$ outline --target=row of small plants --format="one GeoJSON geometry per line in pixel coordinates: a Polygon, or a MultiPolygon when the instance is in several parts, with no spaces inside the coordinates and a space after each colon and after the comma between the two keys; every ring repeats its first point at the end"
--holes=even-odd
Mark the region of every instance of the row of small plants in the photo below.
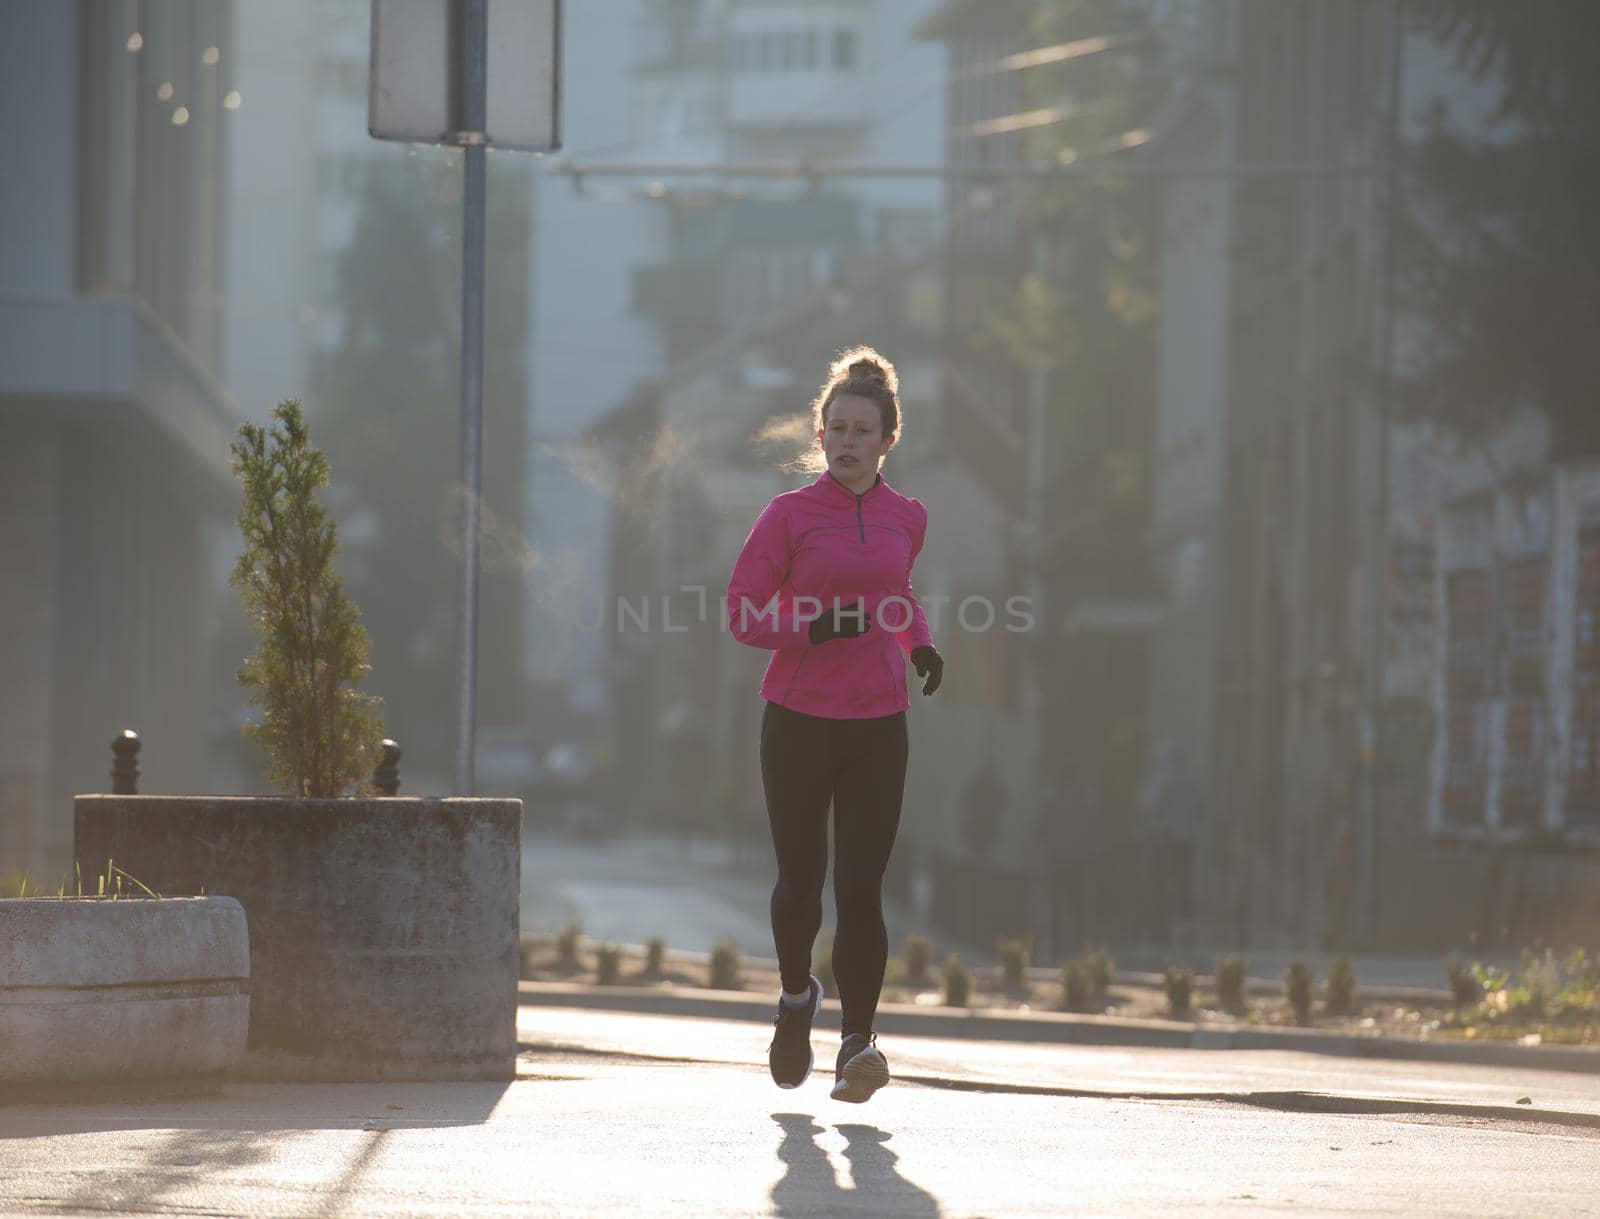
{"type": "MultiPolygon", "coordinates": [[[[941,989],[944,1005],[968,1006],[975,990],[974,973],[954,954],[949,955],[935,977],[932,966],[932,946],[926,936],[907,936],[902,955],[889,961],[884,982],[887,988],[941,989]]],[[[744,990],[742,954],[734,941],[724,937],[712,949],[703,978],[672,972],[666,966],[666,943],[660,936],[647,940],[643,965],[627,980],[643,982],[669,981],[698,982],[713,989],[744,990]]],[[[592,948],[592,962],[586,965],[582,955],[584,938],[581,924],[572,921],[555,938],[552,972],[574,976],[592,971],[599,985],[617,985],[623,981],[623,948],[605,941],[592,948]]],[[[1085,995],[1105,996],[1115,977],[1115,959],[1102,950],[1094,950],[1063,968],[1063,979],[1072,978],[1067,995],[1077,995],[1081,983],[1085,995]]],[[[1008,995],[1027,995],[1027,969],[1032,945],[1025,939],[1010,939],[999,944],[1002,984],[1008,995]]],[[[813,970],[828,995],[838,994],[832,970],[832,936],[821,939],[814,954],[813,970]]],[[[540,945],[530,940],[523,945],[523,976],[533,976],[540,945]]]]}
{"type": "MultiPolygon", "coordinates": [[[[1446,966],[1454,1010],[1426,1027],[1468,1037],[1514,1037],[1539,1032],[1542,1040],[1575,1043],[1600,1041],[1600,962],[1578,949],[1563,959],[1526,952],[1516,976],[1476,963],[1453,961],[1446,966]]],[[[906,938],[901,956],[890,959],[885,978],[886,998],[911,990],[923,1001],[958,1007],[972,1004],[981,976],[953,953],[935,970],[931,942],[923,935],[906,938]]],[[[700,974],[669,970],[664,939],[655,936],[646,943],[643,964],[628,980],[646,982],[669,980],[730,990],[745,989],[743,957],[732,939],[719,940],[700,974]]],[[[1116,959],[1104,949],[1092,948],[1061,966],[1054,1006],[1070,1013],[1106,1011],[1116,977],[1116,959]]],[[[572,922],[555,938],[555,972],[574,976],[591,972],[600,985],[623,982],[624,952],[617,944],[602,943],[594,948],[590,962],[582,960],[582,926],[572,922]]],[[[1029,1002],[1041,997],[1030,981],[1032,946],[1027,937],[1007,937],[997,942],[998,972],[986,971],[986,989],[1011,1001],[1029,1002]]],[[[1228,953],[1213,962],[1210,1006],[1232,1017],[1254,1021],[1264,1014],[1247,996],[1248,961],[1242,954],[1228,953]]],[[[1305,961],[1293,961],[1283,970],[1280,1011],[1297,1024],[1311,1024],[1319,1010],[1317,974],[1305,961]]],[[[1349,956],[1334,958],[1320,987],[1320,1013],[1333,1019],[1358,1014],[1356,973],[1349,956]]],[[[1167,1015],[1175,1019],[1195,1019],[1202,999],[1193,968],[1170,963],[1161,975],[1167,1015]]],[[[838,994],[831,967],[832,938],[819,941],[812,967],[829,996],[838,994]]],[[[524,974],[532,973],[532,947],[525,949],[524,974]]],[[[1420,1013],[1397,1011],[1396,1015],[1420,1020],[1420,1013]]]]}
{"type": "MultiPolygon", "coordinates": [[[[642,967],[628,981],[653,982],[667,980],[705,985],[713,989],[741,989],[742,958],[736,943],[727,937],[719,941],[711,954],[707,974],[699,979],[667,968],[667,944],[660,936],[647,939],[642,967]]],[[[602,985],[617,985],[623,982],[624,951],[618,944],[603,942],[593,947],[592,964],[585,964],[582,955],[584,937],[581,923],[571,922],[554,938],[555,959],[551,967],[558,974],[575,976],[592,970],[596,981],[602,985]]],[[[536,960],[540,946],[536,941],[523,941],[521,975],[529,978],[536,973],[536,960]]]]}
{"type": "MultiPolygon", "coordinates": [[[[1217,1008],[1231,1015],[1244,1017],[1250,1009],[1246,995],[1247,960],[1239,954],[1228,954],[1215,961],[1213,983],[1217,1008]]],[[[1355,1010],[1356,980],[1352,964],[1348,956],[1339,956],[1331,963],[1324,986],[1323,1011],[1332,1016],[1347,1016],[1355,1010]]],[[[1295,961],[1287,965],[1283,974],[1283,997],[1298,1024],[1311,1022],[1314,1008],[1315,974],[1305,962],[1295,961]]],[[[1176,1019],[1187,1019],[1195,1013],[1195,975],[1192,968],[1169,963],[1162,974],[1169,1015],[1176,1019]]]]}

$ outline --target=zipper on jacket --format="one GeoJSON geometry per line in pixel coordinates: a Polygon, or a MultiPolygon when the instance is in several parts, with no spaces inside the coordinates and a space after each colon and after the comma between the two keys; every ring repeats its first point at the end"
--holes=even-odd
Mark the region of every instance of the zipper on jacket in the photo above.
{"type": "Polygon", "coordinates": [[[862,503],[865,492],[856,494],[856,502],[858,521],[859,541],[864,544],[865,540],[864,527],[864,522],[862,514],[862,503]]]}

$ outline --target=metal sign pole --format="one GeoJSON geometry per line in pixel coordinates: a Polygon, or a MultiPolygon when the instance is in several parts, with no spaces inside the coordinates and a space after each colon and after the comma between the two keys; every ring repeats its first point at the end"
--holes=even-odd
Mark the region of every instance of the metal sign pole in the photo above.
{"type": "Polygon", "coordinates": [[[460,364],[460,479],[462,506],[462,581],[460,601],[457,741],[452,790],[459,796],[470,796],[475,792],[475,715],[481,461],[486,165],[485,133],[487,125],[487,0],[460,0],[456,8],[460,121],[456,141],[464,146],[462,322],[460,364]]]}
{"type": "Polygon", "coordinates": [[[486,151],[490,141],[491,105],[495,146],[541,153],[559,148],[559,64],[561,0],[497,0],[495,7],[495,90],[489,96],[488,0],[373,0],[367,129],[374,138],[455,146],[464,148],[459,482],[462,558],[458,626],[457,731],[452,790],[462,796],[475,794],[475,727],[485,274],[486,151]]]}

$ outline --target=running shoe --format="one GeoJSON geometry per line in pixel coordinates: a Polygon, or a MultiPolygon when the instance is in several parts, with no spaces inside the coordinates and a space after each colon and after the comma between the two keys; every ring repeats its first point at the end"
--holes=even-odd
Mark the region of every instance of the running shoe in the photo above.
{"type": "Polygon", "coordinates": [[[793,1006],[780,999],[775,1020],[775,1033],[769,1048],[769,1069],[774,1082],[781,1088],[792,1089],[804,1083],[811,1072],[814,1060],[810,1039],[811,1027],[822,997],[822,984],[814,975],[809,980],[809,1001],[793,1006]]]}
{"type": "Polygon", "coordinates": [[[836,1063],[836,1080],[831,1093],[833,1099],[853,1103],[864,1103],[879,1089],[889,1082],[890,1076],[885,1056],[876,1048],[876,1033],[847,1035],[843,1040],[836,1063]]]}

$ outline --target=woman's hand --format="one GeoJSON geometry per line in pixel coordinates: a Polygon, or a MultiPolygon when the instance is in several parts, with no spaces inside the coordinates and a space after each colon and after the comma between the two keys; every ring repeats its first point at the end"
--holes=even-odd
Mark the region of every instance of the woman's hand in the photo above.
{"type": "Polygon", "coordinates": [[[810,642],[814,645],[837,639],[855,638],[865,633],[872,625],[863,601],[859,600],[853,607],[835,609],[825,613],[810,622],[808,629],[810,642]]]}
{"type": "Polygon", "coordinates": [[[912,650],[910,657],[919,677],[927,677],[922,692],[925,696],[934,694],[941,686],[944,663],[942,658],[932,645],[923,645],[912,650]]]}

